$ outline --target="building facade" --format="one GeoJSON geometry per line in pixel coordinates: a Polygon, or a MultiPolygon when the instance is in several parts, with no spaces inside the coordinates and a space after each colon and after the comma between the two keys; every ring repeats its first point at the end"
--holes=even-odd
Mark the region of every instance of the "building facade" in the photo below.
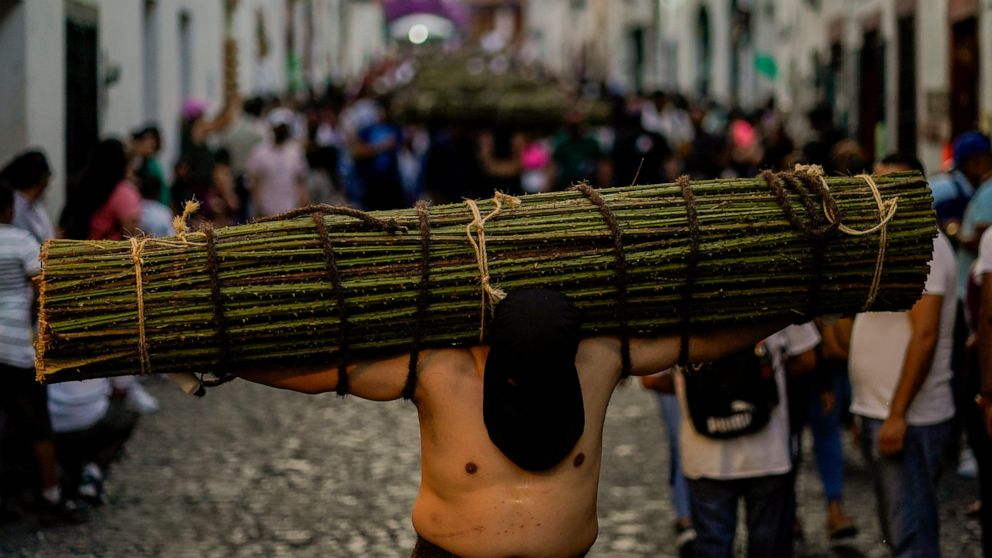
{"type": "Polygon", "coordinates": [[[598,81],[605,81],[615,88],[628,91],[643,89],[657,85],[657,57],[658,2],[654,0],[529,0],[524,7],[523,37],[530,55],[554,73],[598,81]]]}
{"type": "MultiPolygon", "coordinates": [[[[804,113],[821,102],[832,107],[836,124],[860,142],[872,159],[897,150],[917,154],[933,172],[941,168],[943,148],[958,133],[977,127],[992,132],[992,0],[740,0],[721,3],[730,7],[732,25],[714,27],[713,49],[729,49],[738,69],[751,65],[751,77],[741,80],[732,66],[721,65],[715,55],[714,81],[730,82],[731,99],[746,107],[772,96],[791,114],[791,130],[800,140],[807,131],[804,113]]],[[[699,33],[685,32],[692,27],[684,23],[671,29],[678,50],[693,50],[692,43],[702,43],[699,33]]],[[[693,70],[679,70],[679,89],[692,92],[703,89],[693,70]]],[[[678,11],[700,11],[715,2],[669,0],[678,11]]],[[[700,57],[682,55],[679,60],[698,61],[700,57]]],[[[721,88],[715,88],[719,100],[721,88]]]]}
{"type": "Polygon", "coordinates": [[[809,134],[804,114],[823,102],[832,107],[837,125],[863,144],[871,157],[897,150],[916,152],[930,169],[938,170],[945,145],[959,132],[978,126],[987,132],[992,130],[992,0],[531,0],[526,7],[526,38],[533,56],[556,72],[607,81],[620,91],[664,89],[746,108],[756,107],[771,98],[790,116],[790,130],[801,141],[809,134]]]}
{"type": "Polygon", "coordinates": [[[235,87],[242,96],[315,90],[321,92],[328,82],[354,76],[386,48],[381,6],[373,0],[0,0],[0,75],[5,75],[5,85],[0,90],[0,124],[7,133],[0,135],[0,162],[31,146],[46,150],[56,174],[46,200],[53,216],[62,209],[66,180],[81,169],[97,136],[123,136],[143,123],[156,122],[161,128],[164,141],[163,164],[168,168],[177,156],[180,109],[184,100],[192,97],[208,101],[215,111],[222,106],[228,87],[235,87]],[[226,42],[236,44],[236,54],[227,54],[226,42]]]}

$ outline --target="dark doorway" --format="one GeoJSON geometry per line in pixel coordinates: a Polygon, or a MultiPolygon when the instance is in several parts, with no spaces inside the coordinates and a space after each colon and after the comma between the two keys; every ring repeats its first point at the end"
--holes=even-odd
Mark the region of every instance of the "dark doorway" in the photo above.
{"type": "Polygon", "coordinates": [[[66,116],[65,128],[66,148],[66,170],[69,177],[76,175],[85,165],[92,149],[99,137],[98,100],[99,93],[98,78],[98,12],[94,8],[73,2],[67,2],[66,7],[66,116]]]}
{"type": "Polygon", "coordinates": [[[864,151],[868,161],[874,161],[876,157],[876,132],[878,125],[884,121],[884,78],[883,65],[884,53],[879,33],[876,29],[864,34],[864,40],[860,55],[859,81],[860,85],[859,100],[859,128],[858,139],[864,151]]]}
{"type": "Polygon", "coordinates": [[[697,17],[696,31],[697,47],[697,65],[699,73],[698,88],[698,95],[705,97],[709,94],[710,88],[712,65],[712,50],[710,42],[710,23],[708,11],[705,6],[700,6],[697,17]]]}
{"type": "Polygon", "coordinates": [[[192,27],[192,19],[190,13],[186,11],[182,11],[179,15],[178,26],[178,34],[180,55],[179,60],[179,87],[180,99],[185,100],[191,97],[193,93],[193,75],[192,64],[194,49],[192,27]]]}
{"type": "Polygon", "coordinates": [[[917,147],[917,133],[916,46],[915,36],[916,32],[916,21],[915,14],[910,14],[899,18],[897,22],[898,44],[898,89],[897,142],[898,150],[903,153],[915,154],[917,147]]]}
{"type": "Polygon", "coordinates": [[[645,29],[641,27],[631,29],[629,37],[631,48],[632,57],[631,62],[631,69],[634,83],[635,91],[642,92],[644,83],[643,77],[645,61],[645,29]]]}
{"type": "Polygon", "coordinates": [[[952,25],[950,114],[953,137],[977,127],[978,111],[979,55],[977,32],[977,18],[971,16],[952,25]]]}
{"type": "Polygon", "coordinates": [[[829,54],[828,67],[824,70],[823,99],[830,107],[835,108],[837,107],[839,85],[842,81],[843,75],[843,63],[844,59],[842,46],[839,42],[835,42],[830,45],[829,54]]]}

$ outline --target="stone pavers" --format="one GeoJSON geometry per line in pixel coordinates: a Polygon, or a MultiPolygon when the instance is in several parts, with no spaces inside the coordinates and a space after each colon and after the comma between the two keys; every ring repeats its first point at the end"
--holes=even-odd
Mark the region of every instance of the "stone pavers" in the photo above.
{"type": "MultiPolygon", "coordinates": [[[[203,400],[188,398],[167,384],[153,381],[148,387],[162,401],[162,412],[142,419],[125,461],[116,468],[108,486],[112,504],[96,511],[87,525],[37,531],[26,521],[0,529],[0,557],[162,557],[166,558],[337,557],[363,556],[388,558],[409,556],[415,537],[408,516],[419,482],[419,434],[415,409],[407,402],[375,403],[329,396],[307,396],[236,382],[213,391],[203,400]]],[[[672,527],[674,513],[669,499],[667,449],[655,398],[634,382],[619,388],[608,414],[600,499],[600,537],[590,556],[596,558],[675,557],[672,527]]],[[[820,483],[808,460],[799,479],[799,503],[807,541],[800,546],[800,556],[887,556],[876,525],[873,491],[859,457],[848,446],[847,506],[861,529],[859,536],[833,549],[826,540],[820,483]]],[[[980,556],[978,522],[964,518],[964,507],[977,492],[976,483],[950,474],[942,486],[944,556],[966,558],[980,556]]]]}

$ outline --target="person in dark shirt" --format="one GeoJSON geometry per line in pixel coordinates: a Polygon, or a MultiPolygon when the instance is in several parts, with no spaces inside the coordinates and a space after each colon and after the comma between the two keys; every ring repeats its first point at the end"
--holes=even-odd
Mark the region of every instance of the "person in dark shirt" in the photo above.
{"type": "Polygon", "coordinates": [[[557,190],[563,190],[577,183],[584,182],[595,183],[598,174],[601,155],[601,151],[598,142],[587,133],[580,114],[571,112],[566,118],[565,127],[556,139],[553,157],[555,168],[555,176],[554,185],[557,190]]]}
{"type": "Polygon", "coordinates": [[[628,186],[636,184],[658,184],[666,181],[664,166],[673,153],[664,137],[657,133],[646,130],[643,125],[639,109],[630,107],[622,116],[618,124],[612,153],[613,177],[613,186],[628,186]]]}
{"type": "Polygon", "coordinates": [[[402,134],[400,129],[392,120],[388,106],[388,101],[380,104],[379,120],[363,128],[358,131],[355,145],[352,152],[356,173],[363,187],[363,206],[370,210],[385,210],[406,207],[406,202],[399,167],[399,149],[402,142],[402,134]]]}

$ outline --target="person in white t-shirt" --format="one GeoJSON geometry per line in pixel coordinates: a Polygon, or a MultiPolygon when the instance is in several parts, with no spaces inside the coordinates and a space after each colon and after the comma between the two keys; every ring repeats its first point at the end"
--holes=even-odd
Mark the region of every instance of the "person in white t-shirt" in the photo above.
{"type": "Polygon", "coordinates": [[[971,321],[976,337],[974,346],[977,350],[978,368],[978,377],[967,377],[965,389],[971,389],[970,394],[975,395],[977,406],[969,406],[961,410],[967,427],[969,444],[974,452],[978,465],[979,485],[981,506],[980,511],[983,551],[985,556],[992,556],[992,230],[987,230],[982,236],[977,259],[972,269],[972,284],[978,287],[968,292],[968,305],[971,321]]]}
{"type": "Polygon", "coordinates": [[[795,506],[787,399],[785,384],[786,374],[801,374],[811,372],[815,367],[815,348],[820,341],[820,335],[812,324],[790,326],[766,338],[763,343],[765,353],[770,359],[778,394],[778,402],[772,410],[768,423],[758,432],[727,439],[716,439],[699,434],[690,418],[690,408],[687,401],[685,371],[676,373],[676,389],[682,412],[680,435],[682,471],[689,482],[692,522],[697,534],[695,549],[698,556],[733,556],[739,499],[744,499],[747,516],[749,556],[792,556],[794,532],[795,506]]]}
{"type": "Polygon", "coordinates": [[[955,412],[951,383],[951,358],[957,299],[956,261],[950,242],[941,232],[933,242],[933,257],[923,296],[909,312],[885,312],[858,314],[853,325],[849,362],[852,386],[852,413],[860,418],[862,452],[872,471],[877,490],[879,518],[886,538],[895,556],[940,556],[939,521],[936,494],[936,485],[944,452],[952,433],[951,420],[955,412]]]}

